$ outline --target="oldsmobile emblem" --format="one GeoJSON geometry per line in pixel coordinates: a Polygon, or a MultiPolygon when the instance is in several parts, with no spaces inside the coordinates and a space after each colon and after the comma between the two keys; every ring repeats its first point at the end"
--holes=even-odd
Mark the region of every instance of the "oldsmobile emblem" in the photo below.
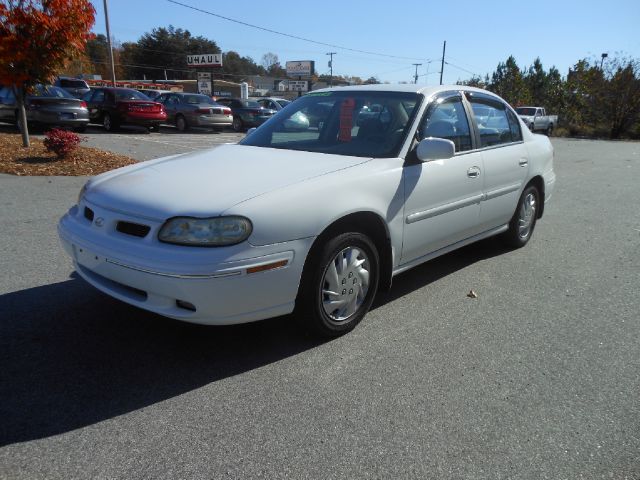
{"type": "Polygon", "coordinates": [[[104,218],[100,217],[98,217],[94,222],[97,227],[102,227],[104,224],[104,218]]]}

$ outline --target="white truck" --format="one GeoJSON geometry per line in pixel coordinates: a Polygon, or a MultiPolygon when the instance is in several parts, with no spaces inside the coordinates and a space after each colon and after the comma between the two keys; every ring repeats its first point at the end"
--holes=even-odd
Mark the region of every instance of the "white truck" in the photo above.
{"type": "Polygon", "coordinates": [[[536,107],[524,106],[516,108],[516,112],[532,132],[543,131],[548,135],[550,135],[557,124],[558,119],[557,115],[547,115],[545,109],[541,107],[536,107]]]}

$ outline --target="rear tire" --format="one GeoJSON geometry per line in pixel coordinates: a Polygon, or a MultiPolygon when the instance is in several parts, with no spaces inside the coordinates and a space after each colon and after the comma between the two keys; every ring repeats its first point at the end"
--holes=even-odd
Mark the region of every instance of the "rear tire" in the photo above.
{"type": "Polygon", "coordinates": [[[189,127],[185,118],[183,115],[180,115],[176,116],[176,126],[179,132],[183,132],[187,130],[188,130],[189,127]]]}
{"type": "Polygon", "coordinates": [[[554,126],[553,128],[553,124],[549,124],[548,128],[547,126],[546,134],[547,136],[551,136],[553,132],[554,126]]]}
{"type": "Polygon", "coordinates": [[[516,248],[520,248],[527,244],[533,234],[540,206],[540,194],[535,186],[531,185],[523,191],[520,198],[515,212],[509,224],[509,229],[503,234],[503,239],[507,245],[516,248]]]}
{"type": "Polygon", "coordinates": [[[103,128],[108,132],[112,132],[118,130],[119,126],[119,124],[113,119],[109,113],[104,113],[102,121],[103,125],[103,128]]]}
{"type": "Polygon", "coordinates": [[[337,235],[310,252],[303,274],[296,304],[296,314],[312,333],[325,337],[337,337],[350,331],[359,323],[369,310],[375,297],[379,282],[380,272],[378,251],[369,237],[358,232],[349,232],[337,235]]]}

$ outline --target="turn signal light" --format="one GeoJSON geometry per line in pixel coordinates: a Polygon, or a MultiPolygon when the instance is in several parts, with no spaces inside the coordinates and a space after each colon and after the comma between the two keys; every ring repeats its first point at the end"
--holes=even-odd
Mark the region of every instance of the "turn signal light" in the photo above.
{"type": "Polygon", "coordinates": [[[283,267],[287,265],[288,261],[285,260],[280,261],[268,264],[247,268],[246,272],[249,274],[270,270],[283,267]]]}

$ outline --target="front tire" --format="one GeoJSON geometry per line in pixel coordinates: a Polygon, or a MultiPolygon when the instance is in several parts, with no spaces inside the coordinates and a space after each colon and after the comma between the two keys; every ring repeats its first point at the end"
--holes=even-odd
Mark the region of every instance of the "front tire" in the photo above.
{"type": "Polygon", "coordinates": [[[520,198],[515,212],[509,224],[509,228],[503,237],[508,246],[519,248],[527,244],[533,234],[540,206],[540,194],[535,186],[531,185],[524,190],[520,198]]]}
{"type": "Polygon", "coordinates": [[[380,272],[378,251],[369,237],[360,233],[351,232],[338,235],[311,252],[304,271],[299,293],[296,303],[296,314],[313,333],[326,337],[336,337],[351,331],[362,319],[371,307],[378,287],[380,272]]]}

